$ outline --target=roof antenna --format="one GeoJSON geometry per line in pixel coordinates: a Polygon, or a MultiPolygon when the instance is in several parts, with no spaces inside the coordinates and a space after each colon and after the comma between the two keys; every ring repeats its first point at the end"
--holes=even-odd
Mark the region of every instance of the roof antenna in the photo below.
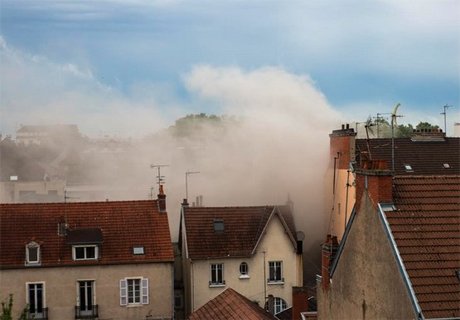
{"type": "Polygon", "coordinates": [[[394,131],[396,125],[397,127],[397,117],[402,117],[402,115],[397,115],[398,108],[399,108],[401,104],[399,103],[397,103],[392,113],[391,114],[391,127],[392,147],[392,170],[394,173],[395,167],[395,155],[394,136],[394,131]]]}
{"type": "MultiPolygon", "coordinates": [[[[164,176],[161,175],[161,168],[164,167],[169,167],[169,165],[163,164],[159,164],[157,165],[151,164],[150,168],[157,168],[157,179],[158,179],[157,183],[159,186],[159,193],[160,191],[161,185],[163,185],[165,183],[164,176]]],[[[152,190],[151,188],[151,194],[153,198],[152,190]]]]}
{"type": "Polygon", "coordinates": [[[444,115],[444,129],[445,135],[447,138],[447,126],[446,122],[447,114],[447,109],[452,107],[454,106],[447,105],[447,104],[443,106],[443,110],[445,110],[441,113],[439,114],[444,115]]]}

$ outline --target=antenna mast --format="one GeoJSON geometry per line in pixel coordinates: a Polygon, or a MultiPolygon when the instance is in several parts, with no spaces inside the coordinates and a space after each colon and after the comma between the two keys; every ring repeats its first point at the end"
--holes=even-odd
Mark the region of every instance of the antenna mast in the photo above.
{"type": "Polygon", "coordinates": [[[397,104],[394,108],[393,112],[391,114],[391,133],[392,139],[392,170],[394,174],[395,166],[395,155],[394,136],[394,129],[397,124],[396,119],[397,121],[397,117],[402,117],[402,115],[397,115],[397,111],[400,106],[400,103],[397,103],[397,104]]]}
{"type": "Polygon", "coordinates": [[[164,184],[164,176],[161,175],[161,168],[164,167],[169,167],[169,165],[163,164],[159,164],[157,165],[151,164],[150,168],[157,168],[157,179],[158,179],[157,183],[159,186],[159,187],[164,184]]]}
{"type": "Polygon", "coordinates": [[[446,104],[446,105],[443,106],[443,112],[439,114],[444,115],[444,130],[446,138],[447,136],[447,126],[446,122],[447,114],[447,109],[453,106],[450,106],[446,104]]]}

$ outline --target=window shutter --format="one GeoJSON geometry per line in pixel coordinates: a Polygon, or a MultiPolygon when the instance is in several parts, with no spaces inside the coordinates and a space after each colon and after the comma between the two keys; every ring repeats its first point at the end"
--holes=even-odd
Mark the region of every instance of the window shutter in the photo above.
{"type": "Polygon", "coordinates": [[[127,305],[127,282],[125,279],[121,279],[123,280],[120,280],[120,305],[123,306],[127,305]]]}
{"type": "Polygon", "coordinates": [[[148,282],[148,278],[143,278],[141,281],[141,292],[142,304],[149,304],[149,293],[148,282]]]}

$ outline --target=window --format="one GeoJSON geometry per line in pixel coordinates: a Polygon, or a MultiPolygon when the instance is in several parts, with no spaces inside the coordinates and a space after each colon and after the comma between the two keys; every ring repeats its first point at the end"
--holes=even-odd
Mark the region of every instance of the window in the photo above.
{"type": "Polygon", "coordinates": [[[73,259],[76,260],[96,260],[98,257],[98,247],[95,245],[87,245],[83,246],[73,246],[73,259]]]}
{"type": "Polygon", "coordinates": [[[286,301],[281,298],[277,297],[275,297],[274,300],[274,311],[275,315],[281,312],[287,308],[287,304],[286,301]]]}
{"type": "Polygon", "coordinates": [[[133,254],[136,255],[144,255],[144,247],[142,246],[134,246],[133,249],[133,254]]]}
{"type": "Polygon", "coordinates": [[[47,308],[45,308],[45,301],[44,282],[38,283],[26,283],[27,291],[27,301],[29,317],[32,319],[47,319],[47,308]]]}
{"type": "Polygon", "coordinates": [[[95,285],[94,281],[90,280],[85,280],[83,281],[78,281],[78,297],[76,311],[76,319],[83,319],[91,317],[97,317],[98,312],[97,311],[97,305],[95,305],[95,285]]]}
{"type": "Polygon", "coordinates": [[[39,265],[40,263],[40,247],[37,243],[32,241],[26,245],[26,265],[39,265]]]}
{"type": "Polygon", "coordinates": [[[239,267],[240,274],[240,278],[249,278],[248,271],[248,264],[246,262],[242,262],[239,267]]]}
{"type": "Polygon", "coordinates": [[[225,226],[224,225],[224,221],[221,219],[216,219],[213,221],[214,231],[217,233],[223,233],[224,231],[225,226]]]}
{"type": "Polygon", "coordinates": [[[284,278],[282,276],[282,261],[270,261],[269,264],[269,277],[268,282],[284,282],[284,278]]]}
{"type": "Polygon", "coordinates": [[[121,280],[120,281],[120,305],[124,306],[125,305],[132,305],[149,304],[149,297],[148,278],[126,278],[121,280]]]}
{"type": "Polygon", "coordinates": [[[223,279],[223,264],[211,264],[211,280],[209,283],[210,286],[218,286],[225,285],[225,281],[223,279]]]}
{"type": "MultiPolygon", "coordinates": [[[[287,309],[287,304],[285,300],[281,298],[277,297],[274,297],[273,300],[273,309],[274,315],[275,315],[287,309]]],[[[268,300],[267,303],[265,305],[265,310],[270,313],[269,306],[268,300]]]]}

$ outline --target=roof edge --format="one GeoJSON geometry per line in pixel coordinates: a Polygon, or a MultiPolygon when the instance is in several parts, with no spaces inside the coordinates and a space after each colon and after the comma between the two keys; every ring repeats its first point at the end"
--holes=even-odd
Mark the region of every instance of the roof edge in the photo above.
{"type": "Polygon", "coordinates": [[[333,275],[338,264],[338,262],[343,251],[345,245],[356,215],[356,206],[353,206],[353,208],[344,233],[339,246],[338,250],[331,267],[330,275],[331,279],[333,275]]]}
{"type": "Polygon", "coordinates": [[[296,246],[297,247],[295,238],[289,228],[284,218],[280,212],[279,207],[275,205],[274,207],[273,205],[273,209],[264,227],[261,232],[259,237],[252,251],[251,250],[251,255],[254,255],[270,222],[275,214],[279,217],[284,229],[288,236],[295,250],[296,250],[296,246]]]}
{"type": "Polygon", "coordinates": [[[401,274],[407,290],[408,290],[409,296],[416,315],[417,319],[424,320],[425,318],[423,315],[421,308],[419,304],[411,283],[410,279],[406,270],[398,249],[389,224],[381,205],[381,203],[378,203],[378,215],[383,225],[385,233],[387,237],[390,242],[390,245],[398,266],[398,268],[401,274]]]}

